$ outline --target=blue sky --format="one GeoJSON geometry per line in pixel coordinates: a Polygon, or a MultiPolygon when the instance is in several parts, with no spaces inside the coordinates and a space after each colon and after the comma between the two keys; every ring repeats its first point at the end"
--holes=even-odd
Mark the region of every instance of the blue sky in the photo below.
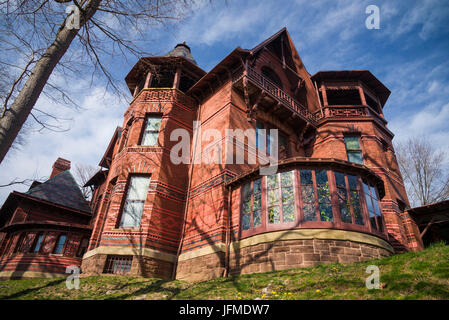
{"type": "MultiPolygon", "coordinates": [[[[200,2],[193,12],[181,22],[150,30],[152,41],[142,42],[146,50],[160,56],[172,49],[176,43],[186,41],[200,67],[208,71],[236,47],[251,48],[285,26],[288,30],[309,73],[313,74],[321,70],[335,70],[340,69],[355,70],[368,69],[393,92],[383,109],[390,129],[395,133],[397,142],[416,135],[427,135],[438,145],[447,150],[449,145],[449,1],[349,1],[328,1],[310,0],[284,1],[280,0],[260,1],[215,0],[200,2]],[[380,30],[369,30],[365,27],[366,7],[373,4],[380,8],[380,30]]],[[[0,185],[16,179],[43,178],[50,174],[52,164],[59,156],[81,164],[97,165],[116,126],[122,124],[122,116],[127,107],[126,102],[118,100],[99,80],[92,85],[87,72],[71,83],[69,91],[83,108],[75,110],[58,105],[41,95],[37,107],[56,112],[68,119],[69,131],[60,133],[45,131],[39,133],[32,131],[26,138],[26,144],[19,149],[11,151],[0,166],[0,185]]],[[[136,61],[135,56],[128,59],[118,56],[108,60],[117,79],[123,79],[136,61]]],[[[26,191],[28,187],[17,185],[10,188],[0,188],[0,204],[4,201],[11,190],[26,191]]]]}

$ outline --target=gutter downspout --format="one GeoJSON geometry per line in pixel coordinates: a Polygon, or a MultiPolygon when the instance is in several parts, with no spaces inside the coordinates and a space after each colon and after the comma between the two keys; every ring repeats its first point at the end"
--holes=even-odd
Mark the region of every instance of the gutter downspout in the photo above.
{"type": "Polygon", "coordinates": [[[230,231],[231,219],[231,215],[232,209],[231,211],[232,199],[231,193],[232,195],[232,190],[231,186],[228,186],[228,192],[227,207],[228,205],[227,212],[226,235],[225,250],[226,248],[225,255],[225,264],[224,277],[227,277],[229,274],[229,265],[230,255],[229,250],[230,252],[230,231]]]}
{"type": "MultiPolygon", "coordinates": [[[[192,177],[193,169],[194,166],[193,159],[195,159],[196,150],[198,138],[199,133],[196,130],[197,134],[195,138],[193,150],[191,154],[190,163],[191,167],[190,167],[188,187],[187,191],[185,207],[184,212],[184,217],[183,226],[182,230],[181,237],[178,247],[175,261],[173,266],[172,275],[172,279],[175,280],[176,278],[176,272],[179,258],[182,246],[185,233],[186,224],[186,220],[188,209],[190,193],[192,177]]],[[[200,102],[197,111],[196,121],[200,120],[199,119],[202,106],[200,102]]],[[[195,136],[195,128],[193,128],[194,132],[193,133],[195,136]]],[[[196,98],[194,99],[198,102],[196,98]]]]}

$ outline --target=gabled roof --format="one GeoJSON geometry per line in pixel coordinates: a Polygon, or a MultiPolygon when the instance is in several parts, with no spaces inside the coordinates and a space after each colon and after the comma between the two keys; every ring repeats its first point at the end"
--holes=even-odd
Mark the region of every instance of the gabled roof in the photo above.
{"type": "Polygon", "coordinates": [[[83,196],[77,183],[68,169],[43,183],[38,185],[24,193],[26,195],[60,205],[84,212],[91,213],[91,210],[87,202],[83,196]]]}

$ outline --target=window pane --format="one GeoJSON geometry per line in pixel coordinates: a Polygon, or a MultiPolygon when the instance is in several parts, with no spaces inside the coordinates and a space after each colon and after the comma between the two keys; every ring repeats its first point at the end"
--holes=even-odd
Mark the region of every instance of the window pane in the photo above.
{"type": "Polygon", "coordinates": [[[313,203],[303,203],[303,207],[304,219],[306,221],[316,221],[315,206],[313,203]]]}
{"type": "Polygon", "coordinates": [[[313,203],[315,202],[315,198],[314,194],[313,185],[307,185],[301,187],[302,193],[302,199],[304,203],[313,203]]]}
{"type": "Polygon", "coordinates": [[[320,213],[321,221],[325,221],[329,222],[333,221],[332,207],[331,204],[327,203],[320,203],[319,209],[320,207],[320,213]]]}
{"type": "Polygon", "coordinates": [[[292,176],[293,171],[289,171],[287,172],[283,172],[279,175],[281,175],[281,186],[284,187],[288,187],[293,185],[292,176]]]}
{"type": "Polygon", "coordinates": [[[294,194],[293,187],[283,187],[282,190],[282,203],[284,204],[288,204],[294,202],[294,194]]]}
{"type": "Polygon", "coordinates": [[[378,200],[374,199],[373,198],[374,208],[375,212],[377,216],[381,216],[381,211],[380,209],[378,200]]]}
{"type": "Polygon", "coordinates": [[[267,185],[269,189],[277,188],[278,186],[278,175],[276,174],[268,176],[267,177],[267,185]]]}
{"type": "Polygon", "coordinates": [[[357,177],[352,175],[347,175],[348,179],[349,187],[351,190],[356,190],[357,188],[357,177]]]}
{"type": "Polygon", "coordinates": [[[360,151],[348,151],[348,161],[351,162],[359,164],[363,164],[363,162],[362,155],[360,151]]]}
{"type": "Polygon", "coordinates": [[[261,208],[261,195],[260,193],[258,194],[254,194],[254,197],[253,210],[260,210],[261,208]]]}
{"type": "Polygon", "coordinates": [[[37,253],[38,252],[39,252],[43,239],[44,235],[41,234],[39,235],[34,248],[33,252],[37,253]]]}
{"type": "Polygon", "coordinates": [[[345,141],[347,151],[348,150],[360,150],[359,137],[345,137],[344,139],[345,141]]]}
{"type": "Polygon", "coordinates": [[[60,254],[62,251],[64,247],[66,240],[66,235],[61,235],[59,238],[57,243],[55,247],[54,253],[56,254],[60,254]]]}
{"type": "Polygon", "coordinates": [[[132,176],[131,179],[129,186],[127,199],[130,200],[145,200],[148,191],[149,183],[149,177],[139,176],[132,176]]]}
{"type": "Polygon", "coordinates": [[[253,227],[257,227],[261,225],[261,210],[255,210],[253,214],[253,227]]]}
{"type": "Polygon", "coordinates": [[[316,170],[316,177],[317,185],[322,185],[327,184],[328,180],[327,174],[326,170],[316,170]]]}
{"type": "Polygon", "coordinates": [[[269,205],[276,204],[278,203],[279,199],[278,189],[269,189],[267,195],[268,206],[269,205]]]}
{"type": "Polygon", "coordinates": [[[159,132],[161,124],[162,118],[160,117],[148,117],[147,120],[146,130],[157,131],[159,132]]]}
{"type": "Polygon", "coordinates": [[[254,181],[254,193],[261,193],[261,179],[258,179],[254,181]]]}
{"type": "Polygon", "coordinates": [[[352,223],[352,217],[350,212],[350,208],[348,200],[346,188],[338,188],[338,196],[340,212],[342,221],[346,223],[352,223]]]}
{"type": "Polygon", "coordinates": [[[351,199],[354,212],[355,219],[355,223],[359,225],[363,225],[364,224],[362,212],[360,202],[360,197],[358,191],[354,190],[355,191],[351,190],[351,199]]]}
{"type": "Polygon", "coordinates": [[[144,206],[144,202],[142,201],[135,202],[130,201],[126,201],[122,217],[121,226],[124,227],[135,227],[140,225],[140,223],[144,206]]]}
{"type": "Polygon", "coordinates": [[[295,220],[295,212],[293,203],[288,205],[284,205],[283,208],[283,222],[294,222],[295,220]]]}
{"type": "Polygon", "coordinates": [[[343,173],[339,172],[335,172],[335,176],[337,187],[339,187],[346,188],[345,177],[345,175],[343,173]]]}
{"type": "Polygon", "coordinates": [[[301,170],[300,173],[300,177],[301,183],[302,185],[313,184],[312,175],[312,174],[311,170],[301,170]]]}
{"type": "Polygon", "coordinates": [[[242,220],[243,230],[248,230],[250,229],[251,215],[249,214],[243,214],[242,216],[242,220]]]}
{"type": "Polygon", "coordinates": [[[268,209],[268,220],[270,224],[275,224],[280,223],[280,210],[279,206],[275,206],[268,209]]]}
{"type": "Polygon", "coordinates": [[[153,146],[157,145],[158,138],[159,132],[149,131],[145,131],[144,134],[141,145],[146,146],[153,146]]]}

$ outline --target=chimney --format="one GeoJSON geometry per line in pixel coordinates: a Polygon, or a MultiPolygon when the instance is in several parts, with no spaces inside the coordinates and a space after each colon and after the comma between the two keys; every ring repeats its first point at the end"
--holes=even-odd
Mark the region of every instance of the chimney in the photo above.
{"type": "Polygon", "coordinates": [[[58,158],[55,162],[52,167],[53,169],[51,173],[50,178],[52,178],[63,171],[70,170],[71,166],[71,162],[68,160],[62,158],[58,158]]]}

